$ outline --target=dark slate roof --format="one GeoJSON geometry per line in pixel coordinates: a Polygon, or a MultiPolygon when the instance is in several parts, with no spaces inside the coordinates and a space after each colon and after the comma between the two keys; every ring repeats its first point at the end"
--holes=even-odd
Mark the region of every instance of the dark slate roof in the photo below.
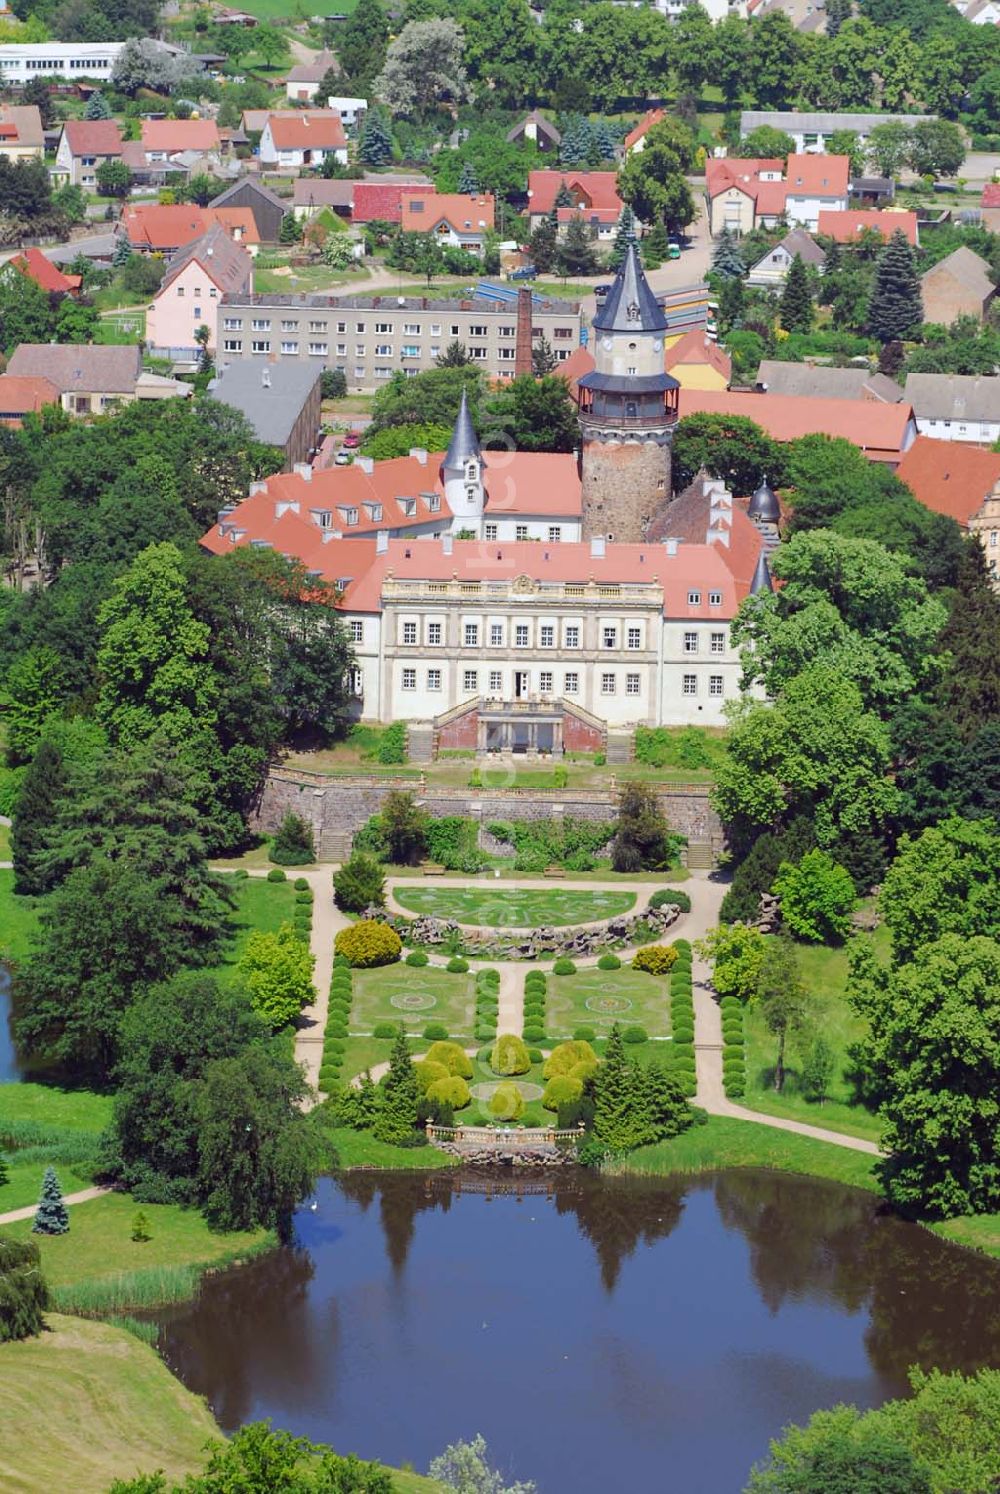
{"type": "Polygon", "coordinates": [[[320,370],[314,365],[299,365],[291,361],[273,364],[264,359],[246,359],[222,365],[209,386],[209,392],[213,398],[242,412],[253,427],[259,439],[269,444],[283,447],[289,438],[320,377],[320,370]]]}
{"type": "Polygon", "coordinates": [[[263,183],[251,177],[241,176],[211,200],[209,207],[226,207],[235,193],[249,189],[270,205],[280,209],[283,215],[288,209],[288,202],[279,197],[263,183]]]}
{"type": "Polygon", "coordinates": [[[610,393],[635,394],[651,393],[680,388],[679,382],[670,375],[665,373],[645,376],[629,375],[607,375],[596,372],[590,372],[579,378],[579,387],[610,393]]]}
{"type": "Polygon", "coordinates": [[[662,332],[667,329],[667,320],[649,285],[634,242],[629,244],[624,260],[612,287],[593,320],[594,330],[662,332]]]}
{"type": "Polygon", "coordinates": [[[773,584],[767,560],[765,549],[761,548],[750,586],[750,595],[756,595],[762,592],[773,592],[773,584]]]}
{"type": "Polygon", "coordinates": [[[447,468],[461,468],[471,456],[482,460],[480,444],[469,412],[466,389],[463,387],[460,406],[447,451],[442,465],[447,468]]]}
{"type": "Polygon", "coordinates": [[[765,475],[761,484],[751,497],[747,512],[751,519],[769,523],[777,523],[780,519],[780,506],[777,498],[773,490],[768,483],[765,475]]]}

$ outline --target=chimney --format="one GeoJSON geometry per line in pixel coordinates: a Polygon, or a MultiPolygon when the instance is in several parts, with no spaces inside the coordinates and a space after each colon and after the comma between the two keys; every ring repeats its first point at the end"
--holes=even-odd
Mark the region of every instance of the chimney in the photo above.
{"type": "Polygon", "coordinates": [[[409,456],[417,461],[420,465],[424,466],[427,464],[428,452],[426,448],[418,447],[414,447],[409,449],[409,456]]]}
{"type": "Polygon", "coordinates": [[[388,552],[389,536],[388,530],[379,530],[376,535],[376,554],[384,554],[388,552]]]}
{"type": "Polygon", "coordinates": [[[452,534],[448,533],[441,536],[442,549],[442,553],[447,556],[453,555],[453,538],[452,534]]]}
{"type": "Polygon", "coordinates": [[[664,542],[666,553],[671,556],[676,556],[678,549],[678,539],[673,537],[667,537],[664,542]]]}
{"type": "Polygon", "coordinates": [[[293,465],[293,470],[294,474],[306,482],[311,482],[313,475],[313,469],[310,463],[306,462],[298,462],[293,465]]]}
{"type": "Polygon", "coordinates": [[[604,557],[606,553],[606,543],[603,536],[593,536],[591,539],[591,558],[598,558],[604,557]]]}
{"type": "Polygon", "coordinates": [[[363,471],[366,475],[371,476],[374,470],[374,460],[369,457],[360,455],[355,458],[353,465],[363,471]]]}
{"type": "Polygon", "coordinates": [[[532,373],[532,311],[531,290],[525,286],[519,286],[517,296],[517,312],[514,377],[532,373]]]}

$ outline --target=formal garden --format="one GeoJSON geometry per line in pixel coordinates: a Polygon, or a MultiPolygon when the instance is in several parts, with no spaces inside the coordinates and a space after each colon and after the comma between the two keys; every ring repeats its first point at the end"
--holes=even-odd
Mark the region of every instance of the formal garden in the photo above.
{"type": "Polygon", "coordinates": [[[400,963],[390,966],[354,972],[350,1028],[352,1034],[391,1037],[400,1023],[408,1036],[446,1035],[473,1042],[476,1013],[475,977],[467,971],[450,971],[442,966],[426,965],[416,968],[400,963]]]}
{"type": "Polygon", "coordinates": [[[595,1039],[605,1039],[616,1022],[624,1028],[638,1027],[652,1040],[667,1040],[671,1035],[669,989],[669,977],[657,976],[623,963],[615,955],[601,957],[605,964],[618,963],[610,968],[591,967],[551,976],[547,979],[546,1029],[554,1037],[566,1037],[588,1028],[595,1039]]]}
{"type": "Polygon", "coordinates": [[[545,926],[565,927],[600,921],[629,912],[635,906],[636,894],[622,890],[583,890],[563,888],[524,889],[497,885],[492,887],[447,888],[397,886],[392,894],[399,906],[414,914],[451,919],[463,924],[492,928],[537,928],[545,926]]]}

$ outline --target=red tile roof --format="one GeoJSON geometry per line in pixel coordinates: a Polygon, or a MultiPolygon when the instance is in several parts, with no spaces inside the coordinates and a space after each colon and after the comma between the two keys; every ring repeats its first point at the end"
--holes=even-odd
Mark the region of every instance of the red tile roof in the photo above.
{"type": "Polygon", "coordinates": [[[664,365],[666,371],[671,372],[683,365],[702,364],[710,366],[725,377],[727,383],[731,375],[732,366],[730,357],[719,345],[708,338],[701,328],[693,328],[666,350],[664,365]]]}
{"type": "Polygon", "coordinates": [[[917,499],[932,511],[949,516],[965,527],[982,506],[985,499],[1000,483],[1000,454],[961,442],[944,441],[920,435],[904,456],[896,473],[910,488],[917,499]]]}
{"type": "Polygon", "coordinates": [[[272,140],[277,149],[346,149],[347,140],[339,113],[328,110],[304,111],[273,112],[269,114],[267,122],[272,140]]]}
{"type": "Polygon", "coordinates": [[[33,281],[45,291],[52,294],[72,294],[80,289],[82,282],[81,275],[67,275],[55,265],[36,247],[30,247],[10,261],[14,267],[33,281]]]}
{"type": "Polygon", "coordinates": [[[433,231],[442,223],[448,224],[456,233],[465,235],[481,233],[494,227],[494,197],[489,194],[478,195],[430,193],[419,187],[402,188],[401,209],[401,226],[404,231],[433,231]]]}
{"type": "Polygon", "coordinates": [[[143,120],[141,130],[141,141],[145,150],[175,154],[189,150],[203,151],[219,149],[220,139],[215,121],[210,119],[162,120],[143,120]]]}
{"type": "Polygon", "coordinates": [[[485,452],[485,482],[487,491],[486,518],[512,514],[580,518],[582,513],[581,484],[577,460],[573,454],[510,452],[498,450],[485,452]]]}
{"type": "Polygon", "coordinates": [[[224,228],[231,238],[240,243],[247,244],[260,244],[260,238],[255,217],[252,209],[247,207],[230,207],[208,208],[204,210],[208,226],[215,223],[224,228]]]}
{"type": "Polygon", "coordinates": [[[819,210],[817,233],[834,239],[837,243],[846,244],[855,242],[864,231],[878,231],[885,241],[897,230],[901,230],[911,245],[917,246],[917,214],[911,211],[849,209],[844,211],[834,210],[819,210]]]}
{"type": "Polygon", "coordinates": [[[983,189],[981,201],[981,206],[985,208],[993,208],[1000,207],[1000,182],[992,182],[986,184],[983,189]]]}
{"type": "Polygon", "coordinates": [[[732,186],[737,186],[754,198],[760,185],[759,178],[761,172],[782,174],[783,164],[780,158],[711,158],[706,161],[706,193],[710,199],[732,186]]]}
{"type": "Polygon", "coordinates": [[[73,156],[94,156],[117,157],[121,155],[123,142],[118,124],[112,119],[90,121],[84,120],[71,120],[64,123],[63,134],[73,156]]]}
{"type": "Polygon", "coordinates": [[[259,235],[252,210],[248,208],[200,208],[194,205],[169,205],[141,204],[125,207],[120,221],[131,243],[155,251],[168,251],[181,248],[201,237],[214,225],[222,226],[231,237],[236,237],[234,229],[241,228],[240,242],[259,243],[259,235]]]}
{"type": "Polygon", "coordinates": [[[665,118],[665,111],[661,108],[656,108],[647,111],[626,136],[623,143],[626,155],[635,144],[647,134],[650,129],[665,118]]]}
{"type": "MultiPolygon", "coordinates": [[[[356,222],[383,221],[400,224],[402,215],[402,194],[408,187],[401,183],[382,183],[356,181],[354,185],[352,218],[356,222]]],[[[411,186],[423,191],[425,195],[434,191],[434,187],[427,187],[414,182],[411,186]]]]}
{"type": "Polygon", "coordinates": [[[617,213],[621,212],[622,204],[617,192],[617,174],[612,171],[540,170],[528,171],[529,213],[534,215],[551,211],[562,184],[565,184],[575,203],[588,207],[603,209],[615,209],[617,213]]]}
{"type": "Polygon", "coordinates": [[[793,154],[788,157],[784,173],[788,195],[815,197],[830,196],[847,197],[850,174],[850,162],[848,156],[809,153],[805,154],[793,154]]]}
{"type": "Polygon", "coordinates": [[[874,460],[896,463],[911,442],[914,426],[912,406],[907,403],[890,404],[865,400],[848,400],[766,394],[682,389],[678,392],[680,417],[698,413],[745,416],[756,423],[777,441],[788,441],[816,432],[849,440],[874,460]]]}
{"type": "Polygon", "coordinates": [[[620,207],[601,208],[584,206],[576,207],[560,208],[556,210],[557,224],[566,224],[575,218],[581,218],[585,223],[612,224],[617,223],[620,216],[620,207]]]}
{"type": "Polygon", "coordinates": [[[11,425],[19,424],[23,415],[29,412],[37,413],[46,405],[59,403],[60,397],[59,390],[44,376],[26,376],[4,375],[0,377],[0,424],[11,425]]]}

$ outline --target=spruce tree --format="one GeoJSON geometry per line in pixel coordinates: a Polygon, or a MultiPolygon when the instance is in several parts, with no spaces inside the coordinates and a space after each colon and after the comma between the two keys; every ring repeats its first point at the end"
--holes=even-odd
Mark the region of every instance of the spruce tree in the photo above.
{"type": "Polygon", "coordinates": [[[609,268],[617,272],[623,265],[629,243],[635,242],[635,231],[634,216],[630,207],[626,205],[623,209],[617,226],[615,239],[609,261],[609,268]]]}
{"type": "Polygon", "coordinates": [[[615,1022],[609,1035],[604,1059],[594,1078],[594,1112],[593,1131],[595,1139],[610,1152],[621,1152],[634,1147],[641,1138],[636,1110],[638,1095],[635,1069],[627,1059],[619,1025],[615,1022]]]}
{"type": "Polygon", "coordinates": [[[39,1204],[36,1211],[32,1228],[33,1233],[49,1235],[64,1235],[69,1229],[69,1215],[63,1199],[62,1190],[54,1169],[50,1166],[45,1169],[39,1204]]]}
{"type": "Polygon", "coordinates": [[[532,372],[536,378],[541,378],[553,373],[557,366],[557,360],[553,350],[546,338],[542,337],[533,343],[532,354],[532,372]]]}
{"type": "Polygon", "coordinates": [[[121,270],[131,257],[131,250],[127,236],[121,233],[116,239],[112,259],[112,268],[121,270]]]}
{"type": "Polygon", "coordinates": [[[53,887],[57,879],[54,869],[45,865],[51,832],[56,825],[67,783],[67,775],[61,753],[55,745],[42,739],[27,770],[20,790],[12,828],[11,841],[15,892],[25,894],[43,894],[53,887]]]}
{"type": "Polygon", "coordinates": [[[741,279],[745,272],[743,261],[738,249],[735,237],[729,229],[723,229],[713,252],[712,263],[712,272],[724,279],[741,279]]]}
{"type": "Polygon", "coordinates": [[[564,178],[562,179],[554,199],[554,209],[569,207],[573,206],[573,200],[568,186],[564,178]]]}
{"type": "Polygon", "coordinates": [[[535,269],[543,273],[549,272],[554,264],[557,246],[557,225],[554,213],[550,213],[543,218],[531,235],[530,244],[531,259],[535,269]]]}
{"type": "Polygon", "coordinates": [[[463,162],[457,189],[458,193],[465,195],[477,195],[480,191],[475,165],[468,159],[463,162]]]}
{"type": "Polygon", "coordinates": [[[592,128],[593,145],[598,160],[602,162],[616,160],[616,147],[614,135],[606,121],[601,118],[592,128]]]}
{"type": "Polygon", "coordinates": [[[555,259],[555,266],[558,274],[564,277],[579,275],[590,275],[596,273],[598,266],[597,258],[592,238],[581,216],[577,214],[571,218],[562,241],[558,244],[555,259]]]}
{"type": "Polygon", "coordinates": [[[86,104],[83,113],[83,118],[88,121],[106,120],[112,117],[112,110],[100,90],[95,90],[91,95],[86,104]]]}
{"type": "Polygon", "coordinates": [[[389,1062],[389,1069],[381,1084],[381,1102],[373,1128],[375,1136],[382,1141],[399,1145],[411,1140],[418,1119],[419,1089],[403,1027],[400,1024],[394,1039],[389,1062]]]}
{"type": "Polygon", "coordinates": [[[938,688],[938,702],[965,742],[971,742],[978,733],[1000,717],[1000,597],[993,588],[984,552],[978,540],[970,537],[966,542],[949,618],[941,635],[940,647],[950,658],[950,667],[942,673],[938,688]]]}
{"type": "Polygon", "coordinates": [[[806,268],[800,255],[796,254],[788,273],[780,304],[780,324],[787,333],[808,332],[813,325],[813,305],[806,268]]]}
{"type": "Polygon", "coordinates": [[[589,164],[592,146],[592,135],[589,121],[581,115],[575,115],[568,122],[560,144],[560,164],[565,167],[576,168],[585,167],[589,164]]]}
{"type": "Polygon", "coordinates": [[[648,269],[657,267],[668,254],[669,246],[668,238],[665,226],[662,222],[657,222],[643,238],[640,246],[644,266],[648,269]]]}
{"type": "Polygon", "coordinates": [[[365,117],[358,147],[358,159],[364,164],[377,167],[389,164],[393,157],[391,136],[380,111],[369,111],[365,117]]]}
{"type": "Polygon", "coordinates": [[[915,267],[913,250],[902,231],[896,230],[879,256],[867,314],[868,330],[883,343],[908,337],[923,321],[923,311],[919,281],[915,267]]]}

